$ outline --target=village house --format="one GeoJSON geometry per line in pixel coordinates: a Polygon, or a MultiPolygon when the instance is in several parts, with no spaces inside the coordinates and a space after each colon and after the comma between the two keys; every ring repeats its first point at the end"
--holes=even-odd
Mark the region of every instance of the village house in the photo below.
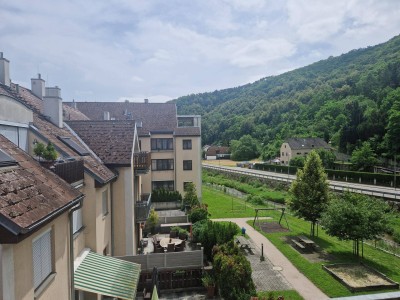
{"type": "Polygon", "coordinates": [[[280,151],[280,160],[281,164],[285,165],[289,165],[290,160],[297,156],[305,156],[313,150],[319,149],[323,149],[330,150],[331,148],[323,139],[319,138],[287,138],[281,146],[280,151]]]}

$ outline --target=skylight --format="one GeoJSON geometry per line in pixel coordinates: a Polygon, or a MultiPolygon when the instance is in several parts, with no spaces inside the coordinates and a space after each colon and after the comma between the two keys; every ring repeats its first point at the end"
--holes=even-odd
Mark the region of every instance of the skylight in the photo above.
{"type": "Polygon", "coordinates": [[[0,167],[10,166],[17,165],[17,161],[7,154],[2,150],[0,148],[0,167]]]}
{"type": "Polygon", "coordinates": [[[64,137],[58,136],[59,139],[65,144],[81,156],[85,156],[89,155],[89,152],[84,148],[79,145],[75,142],[69,137],[64,137]]]}

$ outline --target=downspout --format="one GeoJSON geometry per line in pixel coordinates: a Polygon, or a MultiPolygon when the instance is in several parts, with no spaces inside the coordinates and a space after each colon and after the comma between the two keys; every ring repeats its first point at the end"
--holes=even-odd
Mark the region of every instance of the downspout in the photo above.
{"type": "Polygon", "coordinates": [[[75,300],[74,276],[74,265],[73,236],[73,212],[78,210],[82,208],[83,204],[83,197],[79,198],[79,202],[78,206],[73,207],[69,212],[70,242],[70,268],[71,288],[71,295],[70,300],[75,300]]]}
{"type": "Polygon", "coordinates": [[[113,181],[111,181],[110,184],[110,197],[111,215],[111,256],[114,256],[114,216],[113,195],[113,181]]]}

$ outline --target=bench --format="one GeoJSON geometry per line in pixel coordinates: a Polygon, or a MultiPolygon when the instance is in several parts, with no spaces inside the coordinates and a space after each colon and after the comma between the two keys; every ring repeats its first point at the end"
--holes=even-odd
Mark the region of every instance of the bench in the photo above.
{"type": "Polygon", "coordinates": [[[240,248],[244,249],[247,248],[248,250],[252,249],[250,242],[245,238],[241,236],[237,236],[239,237],[236,237],[236,242],[240,247],[240,248]]]}
{"type": "Polygon", "coordinates": [[[296,246],[302,249],[305,249],[305,246],[296,240],[292,239],[292,241],[295,245],[296,246]]]}

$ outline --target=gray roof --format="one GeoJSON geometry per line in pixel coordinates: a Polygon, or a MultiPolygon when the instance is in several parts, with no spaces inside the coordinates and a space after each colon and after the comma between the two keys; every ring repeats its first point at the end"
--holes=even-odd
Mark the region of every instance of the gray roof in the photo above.
{"type": "Polygon", "coordinates": [[[289,145],[292,150],[307,149],[317,149],[321,148],[326,149],[330,149],[330,146],[323,139],[319,138],[289,138],[284,141],[289,144],[289,145]]]}

